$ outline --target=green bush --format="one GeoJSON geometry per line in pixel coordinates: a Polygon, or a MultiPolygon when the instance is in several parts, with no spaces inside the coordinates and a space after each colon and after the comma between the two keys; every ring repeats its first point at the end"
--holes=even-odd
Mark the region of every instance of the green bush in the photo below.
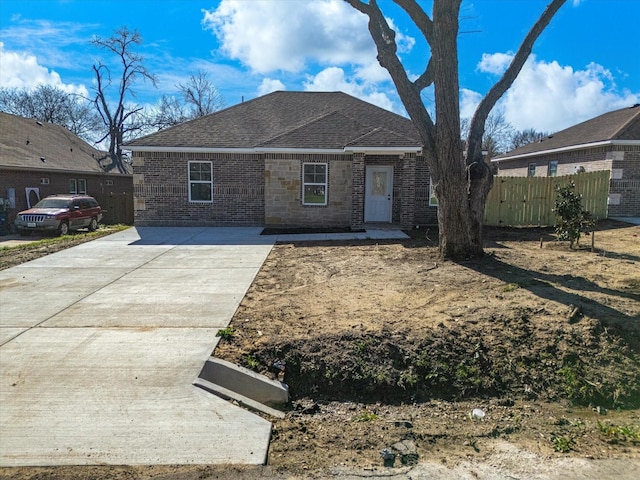
{"type": "Polygon", "coordinates": [[[591,217],[590,213],[582,208],[582,195],[575,192],[575,183],[571,181],[566,185],[556,187],[557,195],[554,208],[556,216],[555,230],[559,240],[569,240],[571,249],[574,245],[578,245],[581,233],[589,233],[593,231],[595,227],[595,220],[591,217]]]}

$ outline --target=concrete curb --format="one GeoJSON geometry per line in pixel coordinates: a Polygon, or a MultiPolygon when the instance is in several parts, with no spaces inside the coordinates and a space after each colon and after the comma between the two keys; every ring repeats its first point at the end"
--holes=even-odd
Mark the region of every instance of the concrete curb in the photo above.
{"type": "Polygon", "coordinates": [[[253,371],[218,358],[210,357],[205,363],[198,377],[192,384],[222,398],[234,400],[250,409],[259,411],[278,418],[284,418],[285,413],[275,407],[284,405],[289,402],[288,388],[286,384],[268,378],[253,371]]]}

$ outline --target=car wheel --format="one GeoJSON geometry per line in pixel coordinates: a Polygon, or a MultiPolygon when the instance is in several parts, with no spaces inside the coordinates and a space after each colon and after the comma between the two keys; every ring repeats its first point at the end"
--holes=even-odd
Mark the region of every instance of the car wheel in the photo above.
{"type": "Polygon", "coordinates": [[[58,229],[58,235],[62,235],[60,236],[67,235],[69,232],[69,226],[67,222],[63,221],[62,221],[59,226],[58,229]]]}
{"type": "Polygon", "coordinates": [[[88,228],[90,232],[96,231],[98,228],[98,222],[96,218],[95,217],[90,220],[90,222],[88,228]]]}

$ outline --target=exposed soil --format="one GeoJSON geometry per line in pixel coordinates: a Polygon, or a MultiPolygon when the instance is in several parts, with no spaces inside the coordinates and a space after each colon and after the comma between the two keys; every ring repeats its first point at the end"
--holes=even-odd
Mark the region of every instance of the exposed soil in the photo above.
{"type": "Polygon", "coordinates": [[[415,231],[412,240],[399,243],[362,242],[292,243],[276,245],[241,304],[231,324],[234,336],[221,342],[214,354],[285,381],[289,386],[293,401],[286,419],[275,421],[269,463],[276,468],[317,470],[345,466],[370,467],[384,464],[380,452],[403,440],[412,440],[416,451],[397,460],[438,459],[447,465],[464,458],[488,455],[497,440],[505,440],[540,456],[577,455],[592,458],[640,456],[640,262],[640,227],[608,222],[595,233],[595,252],[590,251],[591,237],[582,239],[589,247],[570,251],[568,244],[554,241],[550,230],[490,230],[486,258],[461,263],[439,262],[432,232],[415,231]],[[473,408],[482,409],[486,416],[482,421],[469,418],[473,408]],[[620,429],[606,429],[606,425],[627,426],[629,435],[619,435],[620,429]]]}
{"type": "MultiPolygon", "coordinates": [[[[406,472],[417,462],[435,462],[441,466],[463,468],[477,476],[483,465],[499,466],[503,475],[489,478],[533,478],[532,470],[550,472],[567,466],[566,459],[622,459],[640,461],[640,227],[606,221],[595,234],[595,249],[570,250],[567,243],[555,242],[549,230],[489,230],[485,259],[458,263],[438,261],[434,231],[414,230],[412,240],[395,243],[361,241],[276,244],[232,320],[233,334],[216,348],[216,355],[285,381],[293,399],[284,420],[275,420],[268,467],[259,470],[221,467],[69,467],[0,470],[0,478],[307,478],[375,476],[406,472]],[[381,450],[396,454],[393,471],[384,470],[381,450]],[[481,408],[484,418],[471,418],[472,410],[481,408]]],[[[448,471],[427,478],[452,478],[448,471]]],[[[581,240],[590,246],[590,236],[581,240]]]]}

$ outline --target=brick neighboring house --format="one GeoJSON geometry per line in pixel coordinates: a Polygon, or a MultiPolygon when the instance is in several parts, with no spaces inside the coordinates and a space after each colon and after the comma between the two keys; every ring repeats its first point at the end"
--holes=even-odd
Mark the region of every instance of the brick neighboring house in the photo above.
{"type": "Polygon", "coordinates": [[[135,225],[196,225],[219,226],[237,225],[279,227],[338,227],[358,230],[371,223],[395,224],[404,228],[436,222],[436,208],[429,206],[429,175],[425,160],[421,155],[421,141],[410,120],[340,92],[289,92],[279,91],[129,142],[125,146],[133,156],[135,225]]]}
{"type": "Polygon", "coordinates": [[[609,112],[551,135],[538,142],[529,144],[491,159],[498,165],[498,176],[556,176],[593,171],[606,170],[610,171],[610,180],[608,217],[640,217],[640,104],[634,106],[609,112]]]}
{"type": "Polygon", "coordinates": [[[106,153],[96,149],[65,128],[61,126],[0,112],[0,198],[6,206],[7,225],[12,225],[17,213],[28,208],[47,195],[67,193],[88,194],[100,199],[111,194],[125,194],[132,196],[132,174],[109,173],[111,161],[106,159],[106,153]]]}

